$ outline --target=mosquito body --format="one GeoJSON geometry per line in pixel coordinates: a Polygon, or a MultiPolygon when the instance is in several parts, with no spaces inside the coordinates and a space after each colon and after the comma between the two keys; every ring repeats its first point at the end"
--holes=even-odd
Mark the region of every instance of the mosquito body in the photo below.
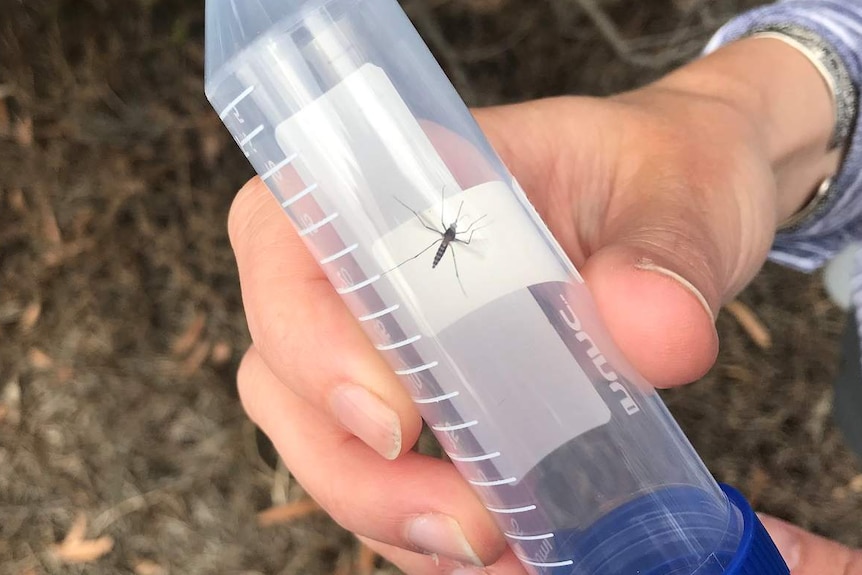
{"type": "MultiPolygon", "coordinates": [[[[456,223],[452,223],[442,235],[441,242],[432,264],[432,269],[437,267],[447,251],[452,242],[458,242],[457,234],[458,235],[456,223]]],[[[465,245],[469,245],[470,240],[466,240],[465,245]]],[[[453,252],[453,258],[454,256],[454,250],[453,252]]]]}
{"type": "Polygon", "coordinates": [[[458,227],[465,202],[461,203],[458,213],[454,222],[447,226],[444,221],[444,191],[441,195],[441,211],[440,230],[430,224],[415,210],[399,199],[395,198],[399,203],[415,215],[423,227],[440,237],[416,255],[404,261],[393,269],[397,269],[409,262],[417,259],[439,244],[438,248],[432,263],[432,269],[436,269],[448,251],[452,256],[456,276],[462,291],[466,294],[461,280],[454,248],[454,244],[470,245],[476,232],[483,228],[475,226],[487,217],[487,214],[475,220],[463,231],[459,231],[458,227]]]}

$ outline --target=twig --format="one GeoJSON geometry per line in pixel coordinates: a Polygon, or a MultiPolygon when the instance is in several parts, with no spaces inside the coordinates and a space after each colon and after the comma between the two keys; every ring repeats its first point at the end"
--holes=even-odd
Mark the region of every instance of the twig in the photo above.
{"type": "Polygon", "coordinates": [[[575,4],[584,12],[601,35],[621,60],[640,67],[655,70],[661,70],[686,56],[678,50],[670,50],[654,55],[640,53],[633,48],[631,40],[625,39],[612,19],[599,6],[595,0],[550,0],[559,15],[567,13],[562,4],[575,4]]]}
{"type": "Polygon", "coordinates": [[[750,475],[748,483],[748,489],[749,501],[753,502],[752,506],[761,503],[760,499],[765,490],[774,482],[767,472],[757,465],[756,464],[750,475]]]}
{"type": "Polygon", "coordinates": [[[98,532],[102,532],[115,522],[125,516],[138,511],[145,509],[154,503],[153,499],[158,499],[167,492],[177,489],[183,489],[193,484],[193,479],[189,477],[185,477],[176,480],[157,488],[144,493],[137,494],[122,501],[99,514],[95,519],[92,524],[93,529],[98,532]]]}
{"type": "Polygon", "coordinates": [[[25,333],[31,331],[38,321],[42,310],[42,305],[40,301],[36,300],[27,305],[23,312],[19,321],[19,329],[25,333]]]}
{"type": "Polygon", "coordinates": [[[413,14],[413,20],[423,34],[425,40],[435,48],[444,62],[452,77],[452,80],[462,97],[471,105],[479,104],[477,94],[456,52],[446,38],[431,10],[424,0],[414,0],[403,5],[406,11],[413,14]]]}
{"type": "Polygon", "coordinates": [[[41,349],[33,347],[28,352],[28,359],[29,363],[34,369],[43,371],[51,368],[54,364],[53,359],[43,351],[41,349]]]}
{"type": "Polygon", "coordinates": [[[205,314],[198,312],[181,335],[177,337],[172,346],[172,353],[176,356],[182,356],[189,352],[198,342],[206,324],[206,318],[205,314]]]}
{"type": "Polygon", "coordinates": [[[520,19],[518,26],[501,41],[497,43],[487,46],[482,46],[475,48],[461,50],[458,59],[463,62],[468,63],[476,63],[496,57],[510,50],[531,34],[535,28],[536,18],[535,13],[531,13],[529,17],[520,19]]]}
{"type": "Polygon", "coordinates": [[[279,458],[273,476],[272,487],[270,493],[273,506],[278,506],[287,504],[288,500],[289,491],[291,483],[291,477],[290,473],[285,466],[281,458],[279,458]]]}
{"type": "Polygon", "coordinates": [[[357,575],[373,575],[377,556],[376,552],[366,545],[364,544],[360,544],[357,560],[357,575]]]}
{"type": "Polygon", "coordinates": [[[210,351],[210,344],[206,340],[197,344],[187,358],[182,363],[180,372],[183,376],[188,377],[196,373],[204,363],[209,355],[210,351]]]}
{"type": "MultiPolygon", "coordinates": [[[[680,47],[684,44],[696,44],[701,45],[709,30],[702,26],[698,25],[692,26],[682,26],[672,31],[662,33],[640,36],[632,39],[628,41],[629,47],[635,52],[654,50],[658,50],[672,46],[680,47]]],[[[688,51],[687,46],[681,50],[688,51]]]]}
{"type": "Polygon", "coordinates": [[[343,553],[339,558],[334,575],[351,575],[353,559],[351,554],[343,553]]]}
{"type": "Polygon", "coordinates": [[[264,528],[291,522],[322,510],[315,501],[308,499],[271,508],[257,514],[257,522],[260,527],[264,528]]]}
{"type": "Polygon", "coordinates": [[[757,346],[766,351],[772,347],[772,340],[771,333],[765,325],[749,307],[737,299],[725,306],[727,310],[735,319],[757,346]]]}

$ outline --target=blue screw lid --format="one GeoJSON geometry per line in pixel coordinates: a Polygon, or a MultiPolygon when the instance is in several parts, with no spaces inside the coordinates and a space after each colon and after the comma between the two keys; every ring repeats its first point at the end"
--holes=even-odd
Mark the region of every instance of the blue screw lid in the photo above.
{"type": "Polygon", "coordinates": [[[731,486],[721,485],[722,489],[729,499],[743,514],[744,526],[743,534],[738,551],[725,571],[725,575],[790,575],[790,572],[773,541],[751,506],[742,494],[731,486]]]}

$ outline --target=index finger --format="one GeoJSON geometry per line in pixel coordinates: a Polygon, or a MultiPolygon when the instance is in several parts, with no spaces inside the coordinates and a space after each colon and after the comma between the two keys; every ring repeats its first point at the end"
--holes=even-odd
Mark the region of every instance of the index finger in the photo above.
{"type": "Polygon", "coordinates": [[[421,430],[421,421],[412,400],[327,279],[319,260],[314,258],[264,183],[255,177],[238,193],[231,210],[228,227],[238,266],[249,330],[256,347],[272,372],[296,393],[337,421],[384,456],[392,459],[411,447],[421,430]]]}

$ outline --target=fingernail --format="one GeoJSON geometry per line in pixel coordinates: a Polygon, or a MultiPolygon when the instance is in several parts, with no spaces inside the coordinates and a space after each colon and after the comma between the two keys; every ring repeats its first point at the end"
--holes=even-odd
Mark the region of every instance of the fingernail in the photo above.
{"type": "Polygon", "coordinates": [[[337,387],[330,396],[330,408],[338,423],[388,460],[395,460],[401,452],[402,442],[400,419],[396,413],[378,397],[361,386],[350,384],[337,387]]]}
{"type": "MultiPolygon", "coordinates": [[[[769,528],[768,532],[776,546],[778,548],[788,567],[791,571],[799,565],[801,556],[800,545],[800,540],[798,535],[793,528],[787,526],[780,521],[767,519],[769,528]]],[[[762,522],[764,517],[761,517],[762,522]]]]}
{"type": "Polygon", "coordinates": [[[439,554],[458,561],[479,566],[484,565],[468,542],[459,524],[452,518],[442,515],[425,515],[414,518],[409,524],[407,531],[407,539],[412,545],[428,554],[439,554]]]}
{"type": "Polygon", "coordinates": [[[635,267],[641,270],[654,272],[665,276],[674,280],[688,291],[699,301],[703,308],[707,313],[712,323],[715,323],[715,316],[704,295],[689,281],[676,272],[655,264],[652,260],[645,258],[639,260],[635,267]]]}
{"type": "Polygon", "coordinates": [[[486,570],[474,567],[462,567],[456,569],[452,571],[450,575],[488,575],[486,570]]]}

